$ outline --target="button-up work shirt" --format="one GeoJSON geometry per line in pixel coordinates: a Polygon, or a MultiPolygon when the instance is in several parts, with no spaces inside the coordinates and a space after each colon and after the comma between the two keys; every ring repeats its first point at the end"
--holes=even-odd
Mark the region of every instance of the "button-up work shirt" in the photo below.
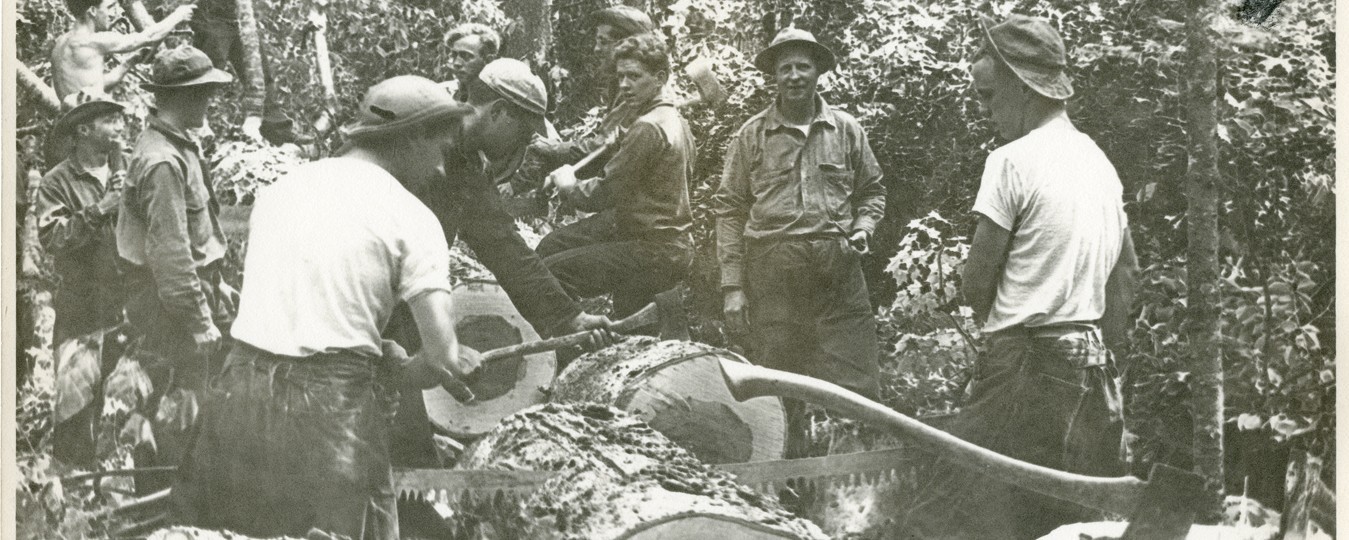
{"type": "Polygon", "coordinates": [[[820,235],[847,235],[859,230],[872,233],[884,214],[886,189],[881,183],[882,173],[864,132],[857,120],[845,112],[832,108],[817,96],[817,113],[806,127],[806,132],[786,121],[775,103],[746,122],[729,146],[721,185],[714,197],[713,209],[717,217],[718,248],[722,287],[744,287],[744,242],[820,235]]]}
{"type": "Polygon", "coordinates": [[[658,100],[651,101],[620,141],[617,153],[605,164],[603,176],[580,181],[570,199],[579,209],[592,212],[614,208],[616,230],[621,238],[661,240],[673,238],[691,229],[691,217],[687,179],[692,175],[696,150],[692,134],[687,123],[670,101],[658,100]]]}
{"type": "Polygon", "coordinates": [[[57,314],[54,339],[58,342],[117,323],[122,309],[121,282],[116,270],[115,211],[103,213],[97,205],[110,187],[119,187],[125,174],[125,163],[121,152],[110,153],[108,162],[109,178],[105,184],[71,158],[61,162],[43,177],[37,193],[39,238],[44,249],[53,256],[55,269],[61,281],[53,302],[57,314]]]}
{"type": "Polygon", "coordinates": [[[206,300],[205,285],[198,278],[197,269],[224,258],[226,250],[226,240],[218,222],[218,205],[207,184],[208,166],[201,156],[199,146],[185,133],[152,116],[148,125],[137,141],[128,172],[117,224],[118,255],[138,271],[148,270],[152,277],[160,304],[167,314],[194,333],[204,331],[211,322],[211,309],[206,300]]]}

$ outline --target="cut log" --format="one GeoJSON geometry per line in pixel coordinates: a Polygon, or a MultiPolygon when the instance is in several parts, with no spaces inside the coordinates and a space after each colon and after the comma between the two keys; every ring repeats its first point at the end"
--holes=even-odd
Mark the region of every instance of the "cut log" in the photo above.
{"type": "Polygon", "coordinates": [[[479,526],[507,537],[549,539],[695,539],[718,538],[734,539],[827,538],[813,523],[790,515],[773,499],[736,483],[729,474],[712,469],[643,422],[617,409],[596,404],[567,404],[549,403],[513,415],[468,450],[458,467],[472,469],[563,471],[515,508],[477,514],[471,507],[462,515],[476,515],[485,519],[479,526]]]}
{"type": "Polygon", "coordinates": [[[592,402],[610,405],[633,414],[707,463],[735,463],[781,459],[784,451],[785,414],[781,400],[769,396],[737,403],[726,387],[718,366],[719,360],[746,361],[730,351],[693,342],[663,341],[644,336],[629,339],[615,346],[579,357],[559,376],[551,399],[556,402],[592,402]]]}
{"type": "MultiPolygon", "coordinates": [[[[477,399],[470,403],[460,403],[439,387],[424,390],[423,397],[428,417],[434,426],[444,433],[456,437],[476,437],[488,432],[504,418],[518,411],[547,400],[546,391],[552,384],[557,362],[552,351],[520,357],[504,359],[485,365],[472,389],[477,399]]],[[[452,296],[456,334],[462,344],[480,351],[484,351],[541,339],[529,323],[519,314],[502,288],[493,281],[467,281],[455,287],[452,296]]]]}
{"type": "Polygon", "coordinates": [[[55,91],[27,66],[21,62],[16,62],[17,72],[17,77],[19,84],[30,91],[36,99],[36,103],[49,113],[55,114],[60,112],[60,101],[55,91]]]}

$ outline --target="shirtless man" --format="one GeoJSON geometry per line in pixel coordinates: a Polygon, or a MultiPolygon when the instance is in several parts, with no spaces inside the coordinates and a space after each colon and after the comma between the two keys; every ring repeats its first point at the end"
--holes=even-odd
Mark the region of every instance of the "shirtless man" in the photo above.
{"type": "Polygon", "coordinates": [[[134,61],[129,59],[111,72],[105,73],[105,59],[108,54],[130,52],[163,40],[180,23],[191,19],[195,5],[183,5],[168,16],[139,33],[125,34],[109,30],[118,0],[66,0],[66,5],[75,20],[74,28],[56,39],[51,56],[54,88],[60,100],[81,90],[95,95],[110,92],[123,78],[134,61]]]}

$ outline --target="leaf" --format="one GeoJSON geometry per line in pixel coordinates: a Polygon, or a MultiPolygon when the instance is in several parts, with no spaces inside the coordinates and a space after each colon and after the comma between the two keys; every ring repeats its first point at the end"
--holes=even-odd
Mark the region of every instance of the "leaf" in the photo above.
{"type": "Polygon", "coordinates": [[[105,416],[139,408],[141,404],[153,391],[153,384],[150,378],[141,366],[139,361],[132,356],[128,355],[121,358],[105,384],[105,416]]]}
{"type": "Polygon", "coordinates": [[[1240,430],[1246,431],[1258,429],[1263,425],[1263,421],[1260,416],[1252,414],[1245,413],[1238,415],[1237,424],[1240,430]]]}
{"type": "Polygon", "coordinates": [[[93,401],[94,391],[102,375],[101,371],[102,339],[104,332],[99,331],[94,333],[67,340],[58,347],[56,355],[56,375],[53,414],[55,423],[61,423],[78,413],[93,401]]]}

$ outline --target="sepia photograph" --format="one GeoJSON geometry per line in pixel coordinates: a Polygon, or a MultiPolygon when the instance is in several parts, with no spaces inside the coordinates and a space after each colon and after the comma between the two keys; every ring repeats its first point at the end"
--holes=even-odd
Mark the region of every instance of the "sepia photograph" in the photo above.
{"type": "Polygon", "coordinates": [[[16,0],[4,4],[4,206],[3,459],[0,538],[76,540],[495,540],[961,540],[1329,540],[1337,536],[1336,1],[1303,0],[16,0]]]}

